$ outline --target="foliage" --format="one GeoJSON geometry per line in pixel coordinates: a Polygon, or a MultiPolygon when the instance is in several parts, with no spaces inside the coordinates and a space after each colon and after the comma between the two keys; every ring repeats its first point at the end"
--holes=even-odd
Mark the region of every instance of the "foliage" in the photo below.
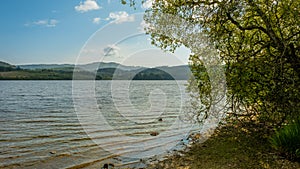
{"type": "MultiPolygon", "coordinates": [[[[35,70],[16,70],[5,72],[0,72],[0,80],[72,80],[73,78],[73,71],[54,70],[48,69],[39,69],[35,70]]],[[[76,80],[80,80],[89,79],[95,78],[93,73],[83,71],[78,73],[77,74],[76,80]]],[[[100,77],[96,77],[97,79],[100,77]]]]}
{"type": "Polygon", "coordinates": [[[148,24],[146,31],[151,35],[153,44],[163,49],[173,51],[180,46],[183,45],[191,49],[193,53],[190,58],[191,63],[196,82],[200,90],[200,97],[204,97],[212,102],[216,99],[207,94],[213,87],[210,74],[203,76],[203,66],[208,68],[212,64],[199,64],[199,61],[206,59],[212,55],[207,53],[207,47],[215,50],[216,54],[220,56],[222,63],[224,62],[228,96],[227,98],[230,110],[234,114],[241,115],[251,118],[255,118],[269,124],[281,124],[289,117],[299,116],[300,104],[300,27],[300,13],[299,11],[300,1],[288,0],[203,0],[196,1],[192,0],[155,0],[152,5],[152,8],[146,11],[145,15],[145,19],[148,24]]]}
{"type": "Polygon", "coordinates": [[[270,142],[273,147],[284,155],[293,160],[297,160],[300,161],[300,119],[299,117],[296,121],[286,126],[279,130],[271,137],[270,142]]]}

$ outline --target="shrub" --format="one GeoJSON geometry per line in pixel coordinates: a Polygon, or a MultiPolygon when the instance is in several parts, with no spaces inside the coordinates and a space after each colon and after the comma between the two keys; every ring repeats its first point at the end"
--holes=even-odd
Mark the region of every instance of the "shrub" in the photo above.
{"type": "Polygon", "coordinates": [[[271,137],[270,142],[272,147],[273,147],[280,153],[289,159],[292,160],[300,161],[300,118],[297,119],[291,123],[285,126],[281,129],[276,131],[274,135],[271,137]]]}

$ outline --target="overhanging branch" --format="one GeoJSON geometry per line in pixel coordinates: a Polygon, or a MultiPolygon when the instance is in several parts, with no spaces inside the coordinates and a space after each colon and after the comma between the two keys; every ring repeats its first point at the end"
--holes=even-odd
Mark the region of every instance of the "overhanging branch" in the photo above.
{"type": "Polygon", "coordinates": [[[232,23],[237,26],[240,30],[260,30],[266,34],[268,34],[266,29],[260,26],[251,26],[245,27],[241,26],[238,22],[234,20],[230,14],[231,13],[226,13],[226,15],[231,22],[232,23]]]}

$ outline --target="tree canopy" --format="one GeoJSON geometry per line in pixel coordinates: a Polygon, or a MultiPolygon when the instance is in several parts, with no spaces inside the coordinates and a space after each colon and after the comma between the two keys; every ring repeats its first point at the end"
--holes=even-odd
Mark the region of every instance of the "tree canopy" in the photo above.
{"type": "MultiPolygon", "coordinates": [[[[300,1],[290,0],[153,0],[152,7],[145,12],[145,20],[148,25],[146,31],[152,36],[152,43],[163,49],[172,51],[182,45],[190,48],[193,53],[190,57],[190,62],[193,73],[202,98],[209,98],[213,87],[210,74],[206,73],[209,64],[205,64],[204,60],[211,56],[211,52],[220,57],[221,62],[224,66],[225,70],[227,90],[227,100],[230,109],[229,112],[253,118],[272,124],[281,124],[288,118],[294,117],[300,114],[300,80],[300,5],[300,1]],[[207,45],[203,45],[204,40],[207,45]]],[[[134,0],[129,0],[130,3],[134,5],[134,0]]]]}

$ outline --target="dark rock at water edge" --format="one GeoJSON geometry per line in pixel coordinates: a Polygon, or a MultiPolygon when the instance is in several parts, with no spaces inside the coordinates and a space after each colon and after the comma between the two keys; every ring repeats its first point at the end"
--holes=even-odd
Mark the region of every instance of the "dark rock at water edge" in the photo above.
{"type": "Polygon", "coordinates": [[[114,168],[114,164],[108,163],[109,164],[105,163],[102,168],[103,169],[113,169],[114,168]]]}

